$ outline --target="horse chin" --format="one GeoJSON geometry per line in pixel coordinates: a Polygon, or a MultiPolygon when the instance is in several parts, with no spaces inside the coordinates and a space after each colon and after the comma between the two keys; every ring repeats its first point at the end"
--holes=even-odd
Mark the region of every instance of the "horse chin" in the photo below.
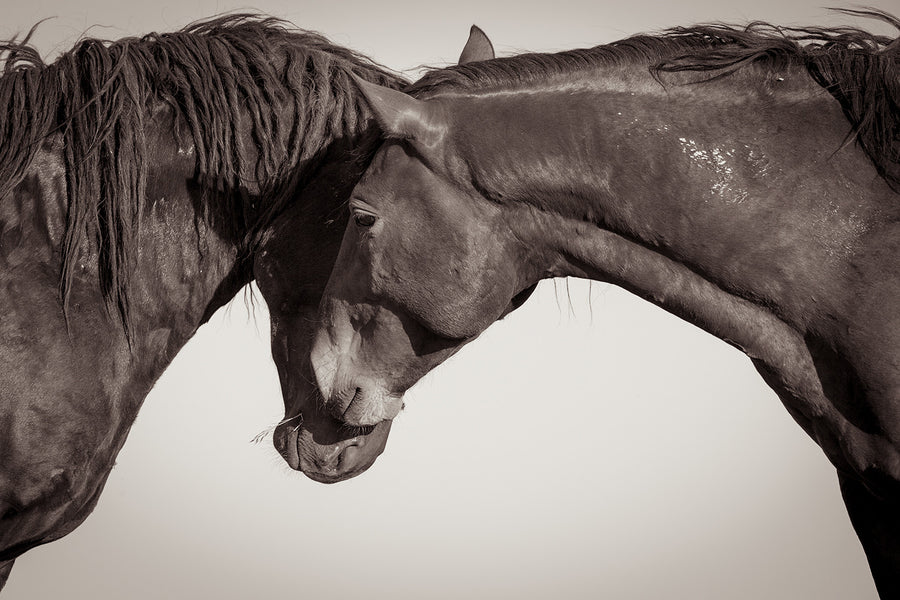
{"type": "Polygon", "coordinates": [[[310,478],[321,483],[334,483],[355,477],[367,470],[384,450],[392,424],[391,420],[384,420],[361,434],[342,438],[336,434],[342,429],[337,429],[329,435],[323,436],[315,429],[287,427],[280,431],[276,431],[275,440],[276,447],[291,468],[301,471],[310,478]]]}

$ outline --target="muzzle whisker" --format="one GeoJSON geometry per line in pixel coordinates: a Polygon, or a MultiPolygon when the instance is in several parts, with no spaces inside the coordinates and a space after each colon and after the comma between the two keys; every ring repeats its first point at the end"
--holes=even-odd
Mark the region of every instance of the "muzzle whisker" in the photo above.
{"type": "Polygon", "coordinates": [[[274,428],[288,423],[289,422],[299,418],[302,423],[302,413],[298,413],[292,417],[288,417],[282,420],[272,427],[274,428]]]}
{"type": "Polygon", "coordinates": [[[295,433],[302,427],[303,423],[302,414],[299,414],[300,419],[298,423],[295,427],[292,428],[292,433],[295,433]]]}
{"type": "Polygon", "coordinates": [[[251,443],[255,444],[259,444],[278,427],[299,418],[300,422],[293,430],[295,433],[302,425],[302,413],[298,413],[297,415],[285,418],[275,424],[268,426],[262,431],[251,438],[251,443]]]}
{"type": "Polygon", "coordinates": [[[274,430],[276,426],[270,426],[265,429],[254,436],[250,441],[253,444],[259,444],[274,430]]]}

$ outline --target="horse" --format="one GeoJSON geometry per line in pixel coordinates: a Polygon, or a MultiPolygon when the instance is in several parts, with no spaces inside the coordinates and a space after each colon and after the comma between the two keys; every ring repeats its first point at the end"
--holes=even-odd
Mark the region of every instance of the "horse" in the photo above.
{"type": "MultiPolygon", "coordinates": [[[[284,395],[285,417],[273,435],[275,447],[294,469],[308,469],[305,459],[333,469],[318,479],[332,481],[358,474],[382,452],[388,429],[376,427],[363,438],[319,410],[308,357],[313,318],[337,253],[348,214],[346,199],[378,144],[371,112],[352,78],[396,89],[409,83],[404,77],[319,35],[264,15],[236,14],[199,21],[179,31],[108,42],[87,38],[47,65],[28,39],[0,44],[4,67],[0,81],[0,354],[0,587],[5,584],[16,558],[28,549],[64,536],[80,524],[93,509],[146,394],[181,347],[214,312],[255,279],[272,315],[272,350],[284,395]],[[338,470],[329,460],[349,446],[338,470]]],[[[494,56],[481,31],[474,28],[460,60],[494,56]]]]}
{"type": "MultiPolygon", "coordinates": [[[[744,352],[802,429],[819,445],[836,469],[844,501],[882,598],[900,598],[900,316],[896,303],[900,287],[900,40],[856,28],[782,27],[756,21],[745,27],[713,23],[633,36],[611,44],[553,54],[526,54],[433,71],[403,92],[357,81],[375,113],[385,141],[350,197],[351,218],[323,298],[310,360],[327,408],[350,427],[377,427],[398,415],[406,389],[522,302],[539,279],[573,276],[615,284],[696,325],[744,352]]],[[[884,12],[846,10],[847,14],[878,19],[900,29],[900,20],[884,12]]]]}

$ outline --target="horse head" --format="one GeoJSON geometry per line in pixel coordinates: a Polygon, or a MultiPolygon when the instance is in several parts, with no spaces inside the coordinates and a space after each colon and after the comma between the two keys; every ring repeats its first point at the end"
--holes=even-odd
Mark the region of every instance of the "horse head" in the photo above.
{"type": "MultiPolygon", "coordinates": [[[[362,421],[351,413],[342,412],[319,394],[309,357],[316,323],[316,311],[341,245],[342,236],[349,217],[346,207],[334,198],[347,198],[367,165],[369,154],[357,151],[349,153],[339,143],[329,151],[334,156],[325,162],[327,168],[302,190],[304,198],[273,223],[255,260],[254,274],[271,313],[273,357],[278,369],[285,405],[285,417],[274,431],[274,445],[289,465],[317,481],[331,483],[352,477],[365,471],[384,450],[393,419],[400,410],[399,400],[381,418],[362,421]],[[341,213],[334,211],[336,205],[342,205],[341,213]]],[[[467,43],[460,57],[460,63],[493,58],[494,52],[489,40],[479,28],[473,26],[467,43]]],[[[377,136],[372,136],[373,150],[377,147],[377,136]]],[[[360,148],[360,141],[354,141],[349,147],[360,148]]],[[[371,133],[377,133],[374,120],[371,133]]]]}
{"type": "Polygon", "coordinates": [[[468,130],[491,126],[478,121],[477,108],[470,110],[465,98],[454,97],[419,100],[406,94],[358,81],[387,139],[353,193],[349,204],[351,216],[322,304],[319,327],[311,355],[318,384],[329,410],[351,426],[370,427],[392,420],[401,408],[403,393],[428,372],[526,300],[542,275],[529,247],[521,240],[512,221],[523,208],[484,198],[484,191],[474,186],[468,164],[459,160],[455,148],[465,141],[457,125],[466,119],[468,130]]]}

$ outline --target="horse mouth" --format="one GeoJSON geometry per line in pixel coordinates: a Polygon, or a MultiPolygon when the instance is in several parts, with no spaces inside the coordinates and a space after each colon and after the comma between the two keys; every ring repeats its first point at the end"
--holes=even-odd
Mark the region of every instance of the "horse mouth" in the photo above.
{"type": "Polygon", "coordinates": [[[352,437],[363,437],[368,435],[372,433],[375,429],[377,425],[368,425],[356,426],[346,425],[345,429],[348,435],[352,437]]]}
{"type": "Polygon", "coordinates": [[[273,439],[274,445],[277,451],[292,469],[299,470],[299,453],[297,445],[299,427],[295,428],[293,427],[289,429],[276,430],[273,439]]]}
{"type": "Polygon", "coordinates": [[[322,444],[316,441],[316,435],[304,427],[295,427],[285,428],[280,436],[276,436],[276,448],[291,468],[302,472],[309,478],[321,483],[334,483],[355,477],[367,470],[384,450],[392,422],[384,421],[375,425],[359,426],[339,426],[339,439],[322,444]]]}
{"type": "Polygon", "coordinates": [[[325,484],[334,484],[354,477],[363,473],[368,467],[357,468],[343,471],[338,464],[336,472],[332,473],[308,469],[301,469],[302,473],[314,481],[325,484]]]}

